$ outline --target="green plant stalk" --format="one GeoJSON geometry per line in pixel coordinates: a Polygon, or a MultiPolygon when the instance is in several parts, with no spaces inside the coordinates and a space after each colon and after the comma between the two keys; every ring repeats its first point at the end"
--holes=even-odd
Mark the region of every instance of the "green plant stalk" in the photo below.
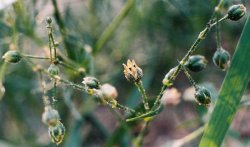
{"type": "Polygon", "coordinates": [[[249,35],[250,31],[250,17],[249,15],[236,49],[235,53],[233,57],[231,66],[228,71],[222,85],[214,110],[208,123],[205,128],[204,134],[202,138],[200,143],[200,147],[219,147],[222,143],[228,129],[240,105],[241,98],[248,84],[250,77],[250,66],[249,62],[250,54],[249,49],[250,51],[250,39],[249,35]]]}
{"type": "Polygon", "coordinates": [[[137,87],[142,96],[143,100],[144,107],[147,112],[149,109],[148,99],[144,88],[143,87],[142,81],[141,80],[137,82],[135,82],[135,84],[137,87]]]}
{"type": "Polygon", "coordinates": [[[21,55],[27,58],[38,59],[46,59],[46,60],[51,58],[47,57],[43,57],[31,55],[25,55],[23,54],[21,55]]]}
{"type": "MultiPolygon", "coordinates": [[[[208,25],[201,31],[196,39],[185,56],[184,56],[180,62],[176,67],[176,69],[174,73],[170,78],[170,81],[174,81],[176,77],[177,77],[181,70],[181,64],[184,65],[195,50],[202,40],[204,40],[207,34],[208,34],[212,27],[214,27],[216,24],[221,22],[227,19],[229,17],[226,15],[219,20],[214,23],[208,25]]],[[[152,109],[155,109],[160,102],[162,96],[164,92],[169,86],[167,86],[163,85],[160,92],[157,97],[154,103],[154,105],[152,109]]]]}
{"type": "Polygon", "coordinates": [[[144,121],[143,126],[138,136],[134,139],[133,144],[134,147],[141,147],[143,143],[143,139],[146,132],[146,130],[149,124],[149,121],[144,121]]]}
{"type": "Polygon", "coordinates": [[[60,32],[62,36],[63,41],[67,54],[70,59],[74,60],[76,59],[74,50],[72,50],[72,46],[71,43],[69,43],[67,38],[68,34],[65,27],[63,20],[59,12],[59,10],[58,5],[56,0],[52,0],[52,2],[54,9],[54,15],[57,23],[60,29],[60,32]]]}
{"type": "Polygon", "coordinates": [[[189,142],[193,140],[199,136],[201,135],[204,130],[204,127],[203,126],[199,128],[189,134],[184,137],[180,139],[176,140],[176,145],[175,143],[176,147],[181,147],[188,143],[189,142]]]}
{"type": "Polygon", "coordinates": [[[135,1],[136,0],[127,0],[126,4],[125,5],[119,13],[111,22],[101,35],[99,39],[97,41],[94,47],[93,53],[95,54],[100,51],[100,50],[106,43],[112,35],[114,32],[118,27],[122,21],[127,15],[129,11],[130,11],[132,7],[133,8],[135,1]]]}
{"type": "MultiPolygon", "coordinates": [[[[34,63],[27,58],[24,58],[27,60],[25,60],[32,68],[49,76],[55,80],[55,81],[59,81],[65,84],[66,85],[70,86],[75,89],[81,91],[88,93],[89,92],[87,92],[85,87],[74,83],[65,79],[61,78],[60,76],[54,75],[49,74],[48,71],[43,68],[40,67],[42,66],[39,66],[34,63]]],[[[119,103],[117,103],[117,108],[125,111],[128,111],[133,114],[134,112],[135,114],[135,110],[127,107],[119,103]]]]}

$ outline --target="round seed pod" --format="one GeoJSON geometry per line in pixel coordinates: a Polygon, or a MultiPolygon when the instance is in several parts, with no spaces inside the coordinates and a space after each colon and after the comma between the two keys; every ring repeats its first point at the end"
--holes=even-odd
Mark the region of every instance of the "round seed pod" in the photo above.
{"type": "Polygon", "coordinates": [[[222,48],[218,49],[217,50],[214,54],[213,57],[213,61],[215,65],[224,71],[228,69],[230,65],[230,56],[229,52],[225,50],[222,48]]]}
{"type": "Polygon", "coordinates": [[[46,20],[47,23],[50,24],[52,23],[52,18],[51,17],[47,17],[46,20]]]}
{"type": "Polygon", "coordinates": [[[200,55],[192,55],[194,56],[190,56],[187,62],[186,61],[185,67],[189,69],[189,70],[194,72],[198,72],[206,68],[207,62],[207,61],[204,56],[200,55]]]}
{"type": "Polygon", "coordinates": [[[45,124],[49,126],[55,126],[60,119],[58,111],[54,109],[50,106],[47,106],[46,105],[45,110],[42,115],[42,122],[45,124]]]}
{"type": "Polygon", "coordinates": [[[22,58],[21,54],[17,51],[13,50],[11,50],[7,52],[3,55],[2,59],[3,58],[5,62],[12,63],[18,63],[22,58]]]}
{"type": "Polygon", "coordinates": [[[211,97],[210,93],[206,88],[198,86],[195,91],[195,97],[198,103],[203,105],[207,105],[206,106],[210,104],[211,102],[211,97]]]}
{"type": "Polygon", "coordinates": [[[236,4],[238,5],[231,5],[233,6],[229,7],[228,12],[228,18],[231,20],[236,21],[243,17],[244,16],[246,12],[246,8],[245,6],[241,4],[236,4]]]}
{"type": "Polygon", "coordinates": [[[48,70],[49,74],[54,76],[58,75],[60,70],[59,69],[57,65],[56,67],[56,65],[52,63],[49,67],[48,70]]]}
{"type": "Polygon", "coordinates": [[[103,84],[101,87],[101,91],[104,98],[104,99],[108,100],[112,99],[116,99],[118,95],[118,93],[115,87],[111,85],[106,83],[107,84],[103,84]]]}
{"type": "Polygon", "coordinates": [[[172,82],[171,78],[177,69],[177,67],[173,67],[175,68],[170,69],[168,73],[167,73],[162,81],[162,84],[168,87],[172,85],[173,85],[173,80],[172,82]]]}
{"type": "Polygon", "coordinates": [[[62,142],[65,134],[65,128],[63,124],[62,124],[59,120],[55,126],[49,126],[48,130],[49,134],[50,137],[52,142],[58,145],[62,142]]]}

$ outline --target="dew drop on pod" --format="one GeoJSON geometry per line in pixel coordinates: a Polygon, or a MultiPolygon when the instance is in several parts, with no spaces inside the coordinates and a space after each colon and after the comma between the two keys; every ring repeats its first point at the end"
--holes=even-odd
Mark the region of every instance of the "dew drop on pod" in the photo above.
{"type": "Polygon", "coordinates": [[[195,89],[195,97],[199,104],[201,104],[207,106],[211,103],[211,97],[210,93],[206,88],[199,86],[195,89]]]}
{"type": "Polygon", "coordinates": [[[186,63],[185,66],[186,67],[191,71],[196,72],[202,71],[205,67],[206,69],[207,61],[204,56],[200,55],[193,55],[192,56],[191,55],[186,63]]]}
{"type": "Polygon", "coordinates": [[[54,109],[50,106],[47,106],[46,105],[45,110],[42,115],[42,122],[45,124],[49,126],[55,126],[60,119],[58,111],[54,109]]]}
{"type": "Polygon", "coordinates": [[[18,63],[22,58],[21,54],[20,53],[20,52],[13,50],[7,52],[3,55],[2,59],[3,58],[5,62],[12,63],[18,63]]]}
{"type": "Polygon", "coordinates": [[[56,67],[56,65],[52,63],[49,67],[48,70],[49,74],[55,76],[59,74],[59,69],[57,65],[56,67]]]}
{"type": "Polygon", "coordinates": [[[245,6],[241,4],[236,4],[238,5],[231,5],[233,6],[229,7],[228,12],[228,18],[231,20],[236,21],[243,17],[244,16],[246,12],[246,8],[245,6]]]}
{"type": "Polygon", "coordinates": [[[218,48],[216,52],[215,52],[213,56],[213,60],[214,64],[224,71],[228,69],[230,65],[230,56],[229,52],[220,47],[221,48],[218,48]]]}
{"type": "Polygon", "coordinates": [[[65,134],[65,128],[63,124],[59,121],[56,122],[58,123],[54,126],[49,126],[48,132],[49,130],[49,135],[51,139],[52,142],[58,145],[62,142],[65,134]]]}

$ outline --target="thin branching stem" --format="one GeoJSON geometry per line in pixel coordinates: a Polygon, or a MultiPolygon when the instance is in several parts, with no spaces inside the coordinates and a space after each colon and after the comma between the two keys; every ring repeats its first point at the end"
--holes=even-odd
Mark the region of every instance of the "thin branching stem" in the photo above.
{"type": "MultiPolygon", "coordinates": [[[[214,27],[216,24],[221,22],[227,19],[228,17],[228,15],[226,15],[214,23],[210,24],[208,23],[206,27],[201,31],[196,39],[190,48],[187,53],[182,59],[178,65],[177,65],[175,69],[176,69],[172,76],[170,77],[170,81],[174,81],[175,79],[178,75],[181,70],[181,64],[185,64],[186,63],[188,59],[192,54],[200,43],[201,41],[205,39],[207,34],[208,34],[212,27],[214,27]]],[[[163,85],[161,90],[154,103],[154,105],[152,109],[155,109],[159,103],[163,94],[166,88],[167,90],[168,86],[163,85]]]]}
{"type": "Polygon", "coordinates": [[[134,146],[137,147],[141,147],[143,143],[143,139],[145,135],[146,131],[147,128],[150,122],[151,121],[144,121],[143,124],[142,129],[140,131],[139,135],[135,138],[134,142],[134,146]]]}
{"type": "Polygon", "coordinates": [[[148,99],[144,88],[141,80],[137,82],[135,82],[135,84],[137,87],[142,96],[144,107],[147,112],[149,109],[148,99]]]}
{"type": "Polygon", "coordinates": [[[135,1],[136,0],[127,0],[127,1],[124,6],[119,13],[111,22],[103,32],[97,41],[94,48],[94,54],[96,54],[106,43],[110,38],[111,36],[118,27],[122,21],[127,15],[129,11],[130,11],[132,7],[133,8],[135,1]]]}

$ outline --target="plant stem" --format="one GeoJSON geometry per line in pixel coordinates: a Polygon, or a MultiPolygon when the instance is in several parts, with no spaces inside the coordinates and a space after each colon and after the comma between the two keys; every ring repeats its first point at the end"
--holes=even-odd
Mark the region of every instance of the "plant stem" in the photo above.
{"type": "Polygon", "coordinates": [[[21,55],[27,58],[40,59],[46,59],[46,60],[51,58],[47,57],[43,57],[31,55],[21,55]]]}
{"type": "Polygon", "coordinates": [[[194,131],[182,138],[175,141],[173,145],[175,147],[181,147],[185,145],[187,143],[193,140],[199,136],[201,135],[204,130],[204,127],[203,126],[194,131]]]}
{"type": "MultiPolygon", "coordinates": [[[[175,69],[176,69],[174,73],[170,78],[170,81],[174,81],[177,76],[181,70],[181,64],[183,64],[184,65],[188,59],[192,54],[195,50],[202,40],[204,40],[206,36],[213,26],[217,25],[216,24],[221,22],[227,19],[228,17],[228,15],[226,15],[219,20],[214,23],[210,24],[206,24],[208,25],[201,31],[196,39],[185,56],[184,56],[180,62],[176,67],[175,69]]],[[[157,97],[154,103],[154,105],[152,109],[154,109],[160,101],[164,91],[170,86],[167,86],[163,85],[160,92],[157,97]]]]}
{"type": "Polygon", "coordinates": [[[148,99],[144,88],[143,87],[142,81],[141,80],[137,82],[135,82],[135,84],[137,87],[142,96],[143,100],[144,107],[147,112],[149,109],[148,99]]]}
{"type": "Polygon", "coordinates": [[[132,7],[133,8],[135,1],[136,0],[127,0],[126,4],[125,5],[119,13],[111,22],[101,35],[99,39],[97,41],[94,48],[93,53],[95,54],[103,47],[114,32],[118,27],[122,21],[127,15],[129,11],[130,11],[132,7]]]}
{"type": "Polygon", "coordinates": [[[141,147],[143,143],[143,139],[146,132],[146,130],[149,124],[149,121],[144,121],[143,126],[139,134],[135,139],[133,143],[134,147],[141,147]]]}
{"type": "MultiPolygon", "coordinates": [[[[38,70],[38,71],[43,73],[49,76],[55,80],[55,81],[59,81],[69,86],[70,86],[75,89],[81,91],[88,93],[89,92],[87,92],[85,87],[74,83],[65,79],[64,79],[57,75],[52,75],[48,73],[48,71],[43,68],[42,68],[31,61],[27,58],[25,58],[28,64],[34,69],[38,70]]],[[[127,107],[121,104],[117,103],[117,108],[118,108],[125,111],[129,111],[131,113],[135,113],[135,110],[127,107]]],[[[95,96],[97,96],[96,94],[95,96]]]]}

